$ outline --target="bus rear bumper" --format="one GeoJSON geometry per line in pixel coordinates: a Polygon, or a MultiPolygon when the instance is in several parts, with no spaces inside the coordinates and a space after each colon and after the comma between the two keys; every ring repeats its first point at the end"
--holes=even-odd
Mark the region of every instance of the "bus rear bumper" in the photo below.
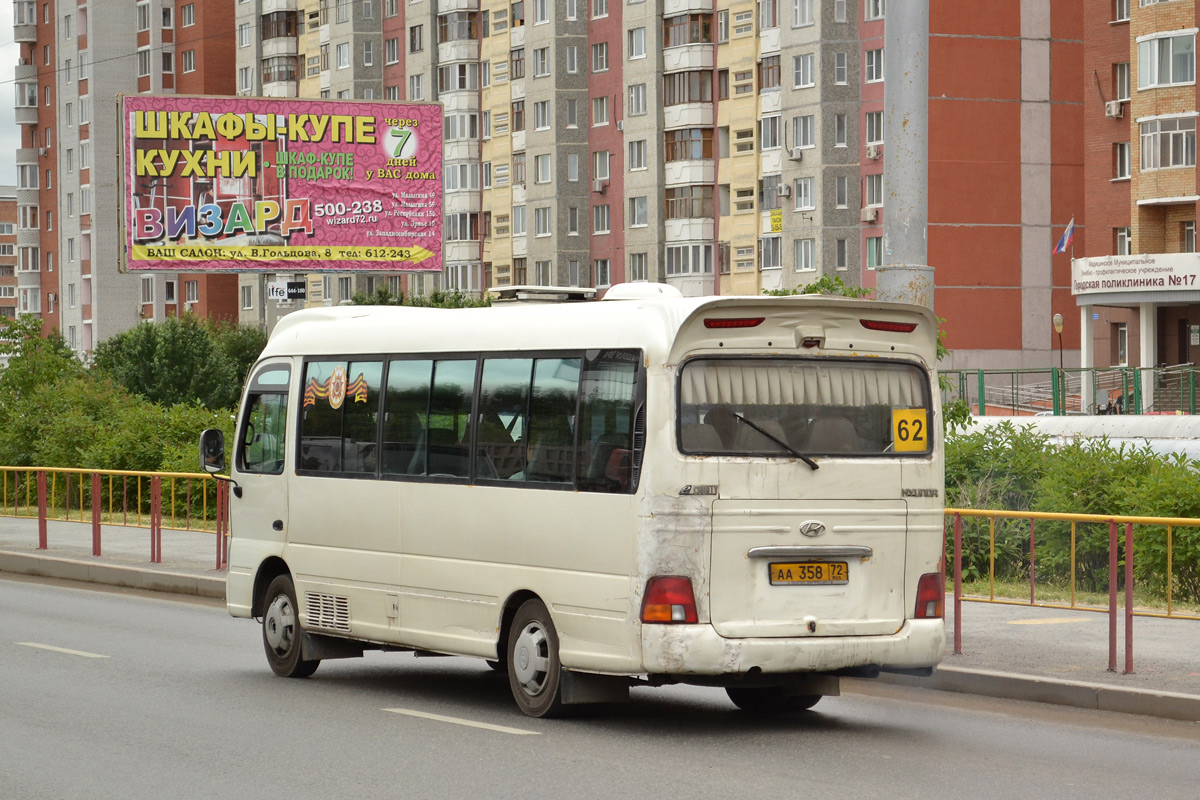
{"type": "Polygon", "coordinates": [[[836,671],[860,667],[875,666],[885,670],[918,670],[935,666],[942,659],[946,641],[944,622],[940,619],[908,620],[895,634],[867,636],[757,638],[732,639],[719,636],[710,625],[641,625],[641,639],[644,670],[647,674],[713,676],[728,675],[732,679],[750,674],[787,674],[836,671]]]}

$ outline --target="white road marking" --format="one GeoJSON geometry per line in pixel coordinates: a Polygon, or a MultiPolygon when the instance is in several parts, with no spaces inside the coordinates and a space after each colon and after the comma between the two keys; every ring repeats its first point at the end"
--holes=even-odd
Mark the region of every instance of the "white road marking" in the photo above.
{"type": "Polygon", "coordinates": [[[399,708],[386,708],[382,710],[387,712],[454,724],[478,728],[515,735],[541,735],[540,732],[496,725],[470,720],[399,708]]]}
{"type": "Polygon", "coordinates": [[[88,652],[69,649],[33,642],[16,642],[16,644],[23,646],[51,651],[65,654],[88,658],[109,658],[108,655],[97,654],[88,652]]]}

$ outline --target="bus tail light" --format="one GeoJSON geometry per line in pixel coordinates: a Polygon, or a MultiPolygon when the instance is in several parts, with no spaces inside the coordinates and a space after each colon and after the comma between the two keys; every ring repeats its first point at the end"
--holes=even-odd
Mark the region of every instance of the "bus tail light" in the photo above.
{"type": "Polygon", "coordinates": [[[922,574],[918,582],[915,614],[915,618],[942,618],[944,614],[945,588],[940,572],[922,574]]]}
{"type": "Polygon", "coordinates": [[[761,324],[765,319],[765,317],[752,317],[750,318],[704,318],[704,328],[715,329],[752,328],[761,324]]]}
{"type": "Polygon", "coordinates": [[[647,584],[641,611],[641,620],[645,623],[696,623],[698,619],[692,585],[689,578],[676,576],[654,577],[647,584]]]}
{"type": "Polygon", "coordinates": [[[865,328],[869,330],[896,333],[912,333],[917,327],[917,323],[910,323],[879,320],[860,319],[860,324],[865,328]]]}

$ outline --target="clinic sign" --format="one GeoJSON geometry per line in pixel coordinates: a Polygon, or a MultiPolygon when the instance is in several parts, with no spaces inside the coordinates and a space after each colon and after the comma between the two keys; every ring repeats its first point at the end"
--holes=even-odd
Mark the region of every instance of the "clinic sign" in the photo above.
{"type": "Polygon", "coordinates": [[[1140,292],[1200,291],[1200,253],[1172,253],[1119,256],[1106,256],[1072,260],[1072,295],[1083,295],[1140,292]]]}
{"type": "Polygon", "coordinates": [[[119,97],[122,135],[122,269],[129,271],[248,271],[281,272],[373,270],[400,271],[439,271],[442,266],[442,109],[440,104],[259,98],[136,95],[119,97]]]}

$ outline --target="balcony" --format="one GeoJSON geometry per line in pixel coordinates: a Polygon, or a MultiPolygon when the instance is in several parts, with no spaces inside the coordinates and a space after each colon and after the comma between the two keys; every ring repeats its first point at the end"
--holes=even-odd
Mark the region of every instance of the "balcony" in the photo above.
{"type": "Polygon", "coordinates": [[[438,44],[438,56],[439,66],[455,62],[477,62],[479,58],[479,42],[475,39],[461,39],[438,44]]]}
{"type": "Polygon", "coordinates": [[[445,214],[458,213],[477,213],[482,210],[481,193],[477,190],[460,190],[444,193],[443,198],[444,210],[445,214]]]}
{"type": "Polygon", "coordinates": [[[291,11],[297,11],[297,0],[262,0],[262,6],[260,14],[265,15],[276,12],[291,11]]]}
{"type": "MultiPolygon", "coordinates": [[[[16,165],[37,165],[39,161],[39,148],[35,147],[30,147],[26,148],[19,148],[16,152],[16,165]]],[[[36,199],[33,204],[36,204],[36,199]]]]}
{"type": "Polygon", "coordinates": [[[438,0],[436,13],[440,14],[455,11],[477,11],[480,7],[479,0],[438,0]]]}
{"type": "Polygon", "coordinates": [[[280,56],[295,56],[298,52],[298,41],[296,37],[282,36],[279,36],[262,41],[262,59],[280,56]]]}
{"type": "Polygon", "coordinates": [[[27,24],[25,25],[13,25],[13,32],[14,41],[20,43],[33,43],[37,42],[37,24],[27,24]]]}
{"type": "Polygon", "coordinates": [[[674,186],[698,184],[711,184],[715,182],[715,161],[711,159],[697,159],[693,160],[682,160],[666,162],[664,166],[664,183],[668,186],[674,186]]]}
{"type": "Polygon", "coordinates": [[[712,70],[714,63],[714,48],[712,44],[703,43],[678,46],[663,49],[663,69],[665,73],[688,70],[712,70]]]}
{"type": "Polygon", "coordinates": [[[37,125],[38,121],[38,108],[35,106],[17,106],[15,109],[15,120],[18,125],[37,125]]]}
{"type": "Polygon", "coordinates": [[[700,240],[712,240],[714,236],[715,224],[712,218],[690,218],[688,219],[667,219],[664,223],[664,237],[666,242],[680,242],[700,240]]]}
{"type": "Polygon", "coordinates": [[[712,0],[664,0],[663,11],[663,17],[668,18],[682,14],[689,13],[712,13],[714,9],[714,5],[712,0]]]}
{"type": "Polygon", "coordinates": [[[14,81],[18,83],[23,81],[37,83],[38,68],[35,64],[22,63],[15,66],[14,77],[14,81]]]}
{"type": "Polygon", "coordinates": [[[666,129],[685,127],[712,127],[714,123],[714,116],[713,105],[711,102],[687,103],[664,107],[663,124],[666,129]]]}
{"type": "Polygon", "coordinates": [[[456,161],[477,161],[480,156],[480,141],[471,139],[461,139],[463,140],[444,141],[443,146],[443,157],[445,162],[456,161]]]}
{"type": "Polygon", "coordinates": [[[480,261],[481,257],[481,245],[479,241],[451,241],[445,242],[442,253],[443,263],[480,261]]]}

